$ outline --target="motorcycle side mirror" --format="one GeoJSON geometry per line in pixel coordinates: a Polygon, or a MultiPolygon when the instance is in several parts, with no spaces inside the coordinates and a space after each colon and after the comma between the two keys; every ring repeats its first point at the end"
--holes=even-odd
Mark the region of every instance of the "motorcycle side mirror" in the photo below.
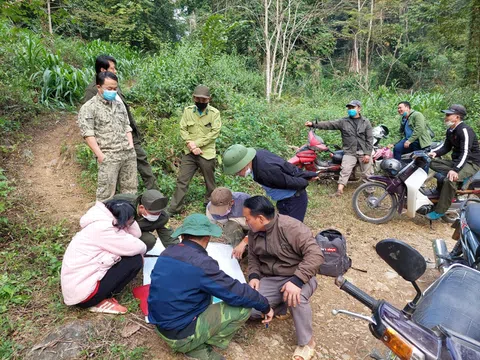
{"type": "Polygon", "coordinates": [[[415,249],[409,245],[401,241],[394,239],[385,239],[376,244],[376,253],[396,272],[404,279],[412,283],[417,293],[413,301],[408,303],[403,310],[406,314],[411,314],[415,311],[416,305],[422,295],[422,293],[415,281],[419,279],[426,272],[426,262],[423,256],[415,249]]]}
{"type": "Polygon", "coordinates": [[[415,249],[409,245],[401,241],[394,239],[385,239],[376,244],[376,253],[396,272],[406,281],[413,282],[422,276],[426,270],[426,262],[423,256],[415,249]]]}

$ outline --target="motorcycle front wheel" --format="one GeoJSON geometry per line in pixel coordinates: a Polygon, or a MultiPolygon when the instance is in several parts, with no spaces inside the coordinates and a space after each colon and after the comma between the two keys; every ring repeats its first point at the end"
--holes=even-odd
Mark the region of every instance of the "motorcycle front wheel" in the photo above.
{"type": "Polygon", "coordinates": [[[352,203],[353,208],[357,216],[362,220],[370,223],[379,224],[385,223],[391,220],[394,216],[397,209],[397,199],[395,195],[388,193],[385,184],[369,182],[370,183],[365,183],[358,187],[353,196],[352,203]]]}

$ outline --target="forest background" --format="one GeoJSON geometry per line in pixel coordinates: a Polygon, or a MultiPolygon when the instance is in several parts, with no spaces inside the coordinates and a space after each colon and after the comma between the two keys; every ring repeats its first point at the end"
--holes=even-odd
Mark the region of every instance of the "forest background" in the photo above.
{"type": "MultiPolygon", "coordinates": [[[[5,271],[0,277],[0,338],[7,339],[0,344],[0,358],[6,358],[22,349],[23,345],[15,341],[13,334],[17,326],[9,316],[11,310],[29,301],[33,282],[45,273],[16,273],[9,262],[11,239],[21,237],[30,241],[48,238],[49,243],[38,250],[42,255],[36,260],[48,266],[51,287],[58,286],[58,272],[63,245],[55,248],[55,239],[66,235],[61,227],[40,223],[37,228],[13,219],[7,214],[18,205],[12,195],[14,185],[3,170],[3,161],[27,140],[25,131],[52,114],[76,112],[86,86],[94,77],[94,62],[97,55],[106,54],[116,57],[121,87],[131,105],[144,138],[144,145],[162,191],[168,195],[173,193],[182,146],[178,125],[184,106],[190,105],[193,88],[200,83],[211,87],[213,105],[221,111],[223,126],[217,145],[219,155],[233,143],[268,149],[286,158],[293,156],[293,146],[300,146],[306,139],[305,121],[316,119],[329,120],[345,116],[345,104],[354,98],[363,102],[363,113],[375,125],[386,124],[392,132],[385,144],[399,140],[399,117],[395,110],[399,101],[410,101],[415,109],[424,113],[438,140],[443,138],[445,130],[440,111],[455,102],[467,106],[469,124],[478,132],[480,127],[480,0],[210,0],[121,0],[117,1],[69,0],[2,0],[0,6],[0,264],[5,271]]],[[[95,186],[96,162],[87,146],[81,144],[76,151],[77,160],[84,168],[84,185],[95,186]]],[[[204,191],[201,179],[195,177],[186,200],[192,210],[199,206],[204,191]]],[[[239,191],[247,186],[246,180],[222,175],[219,167],[216,174],[218,182],[239,191]]],[[[341,144],[338,132],[320,132],[328,145],[341,144]]]]}

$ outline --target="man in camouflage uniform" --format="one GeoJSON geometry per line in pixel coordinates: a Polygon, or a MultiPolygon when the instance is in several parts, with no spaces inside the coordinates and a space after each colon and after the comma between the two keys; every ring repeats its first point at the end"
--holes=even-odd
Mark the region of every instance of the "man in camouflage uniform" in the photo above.
{"type": "Polygon", "coordinates": [[[232,278],[223,272],[217,263],[205,250],[212,236],[219,237],[222,232],[218,226],[211,223],[205,215],[194,214],[187,217],[181,226],[173,233],[173,237],[182,236],[182,243],[167,248],[158,259],[152,272],[148,304],[148,318],[150,323],[156,325],[162,339],[176,352],[184,353],[190,358],[205,360],[218,360],[226,358],[212,350],[212,345],[225,350],[234,335],[248,319],[252,308],[264,314],[264,323],[270,322],[273,316],[273,311],[265,297],[251,287],[232,278]]]}
{"type": "Polygon", "coordinates": [[[140,238],[147,246],[147,251],[150,251],[155,245],[157,239],[152,232],[156,231],[158,236],[165,248],[179,242],[177,238],[172,238],[172,230],[166,227],[169,220],[169,216],[164,210],[167,205],[169,199],[157,190],[151,189],[138,196],[133,194],[119,194],[114,196],[114,199],[129,201],[136,210],[135,219],[140,227],[142,234],[140,238]]]}
{"type": "Polygon", "coordinates": [[[182,159],[175,192],[168,210],[169,214],[175,214],[180,212],[190,182],[198,169],[202,172],[205,181],[206,191],[204,204],[207,205],[211,194],[215,187],[215,176],[214,178],[216,149],[215,148],[215,140],[219,136],[221,125],[220,112],[208,104],[211,98],[209,88],[203,85],[200,85],[195,88],[193,95],[194,105],[185,108],[180,124],[180,134],[185,143],[184,154],[182,159]]]}
{"type": "MultiPolygon", "coordinates": [[[[117,101],[121,101],[125,106],[127,112],[130,125],[132,132],[133,141],[136,154],[136,163],[137,169],[140,174],[146,188],[159,190],[156,178],[147,159],[147,155],[141,144],[141,137],[136,123],[130,111],[130,109],[119,87],[117,87],[117,101]]],[[[102,55],[97,57],[95,66],[96,74],[107,71],[117,74],[116,67],[116,61],[112,56],[102,55]]],[[[85,103],[96,95],[98,91],[95,80],[93,80],[86,89],[83,103],[85,103]]]]}
{"type": "Polygon", "coordinates": [[[114,197],[116,186],[118,181],[121,193],[128,193],[135,194],[137,190],[136,159],[132,136],[132,129],[129,124],[126,108],[122,102],[115,99],[118,80],[115,74],[108,72],[100,72],[96,79],[98,93],[81,107],[77,120],[82,135],[98,160],[98,181],[96,197],[97,201],[104,201],[114,197]]]}

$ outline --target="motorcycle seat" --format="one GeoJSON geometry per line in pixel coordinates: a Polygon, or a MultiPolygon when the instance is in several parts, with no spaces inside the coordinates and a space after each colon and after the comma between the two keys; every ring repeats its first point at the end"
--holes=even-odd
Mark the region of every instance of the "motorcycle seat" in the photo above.
{"type": "Polygon", "coordinates": [[[480,238],[480,203],[472,202],[468,202],[467,205],[465,215],[468,225],[473,232],[480,238]]]}
{"type": "Polygon", "coordinates": [[[439,325],[480,342],[480,311],[478,310],[480,303],[480,272],[466,266],[454,265],[442,276],[433,283],[418,303],[415,311],[412,316],[412,320],[416,323],[425,327],[431,329],[439,325]]]}

